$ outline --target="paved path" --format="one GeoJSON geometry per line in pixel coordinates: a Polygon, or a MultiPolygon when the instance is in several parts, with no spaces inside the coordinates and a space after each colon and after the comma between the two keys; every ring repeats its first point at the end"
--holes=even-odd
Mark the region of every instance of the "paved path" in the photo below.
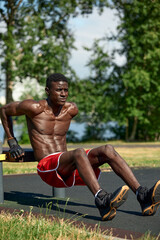
{"type": "MultiPolygon", "coordinates": [[[[14,175],[4,176],[5,203],[0,205],[0,210],[5,208],[16,209],[23,209],[29,211],[31,205],[33,208],[32,212],[39,213],[45,213],[60,217],[69,218],[78,222],[78,223],[82,222],[92,227],[96,224],[99,224],[102,230],[107,230],[112,231],[113,236],[123,237],[127,236],[127,239],[132,239],[131,233],[134,239],[136,239],[149,230],[153,236],[160,234],[160,207],[155,216],[147,217],[142,217],[140,206],[131,190],[129,192],[129,196],[125,204],[120,207],[117,211],[117,216],[112,221],[106,222],[102,222],[97,209],[94,203],[94,199],[87,187],[78,186],[76,187],[66,189],[66,198],[69,198],[66,204],[66,199],[60,199],[58,200],[52,197],[52,188],[42,181],[37,174],[25,175],[14,175]],[[49,212],[47,209],[47,205],[50,210],[49,212]]],[[[150,187],[158,180],[160,179],[160,168],[156,168],[154,169],[146,169],[134,170],[134,173],[142,185],[150,187]]],[[[109,192],[113,191],[120,186],[124,184],[122,180],[112,172],[103,172],[101,175],[100,182],[101,186],[109,192]]]]}

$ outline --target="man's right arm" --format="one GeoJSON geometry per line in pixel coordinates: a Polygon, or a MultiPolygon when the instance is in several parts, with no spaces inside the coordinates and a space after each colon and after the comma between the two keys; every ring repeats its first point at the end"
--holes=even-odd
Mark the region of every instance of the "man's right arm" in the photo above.
{"type": "Polygon", "coordinates": [[[19,158],[23,156],[24,154],[24,153],[20,146],[19,146],[17,141],[15,137],[14,136],[12,120],[12,116],[15,116],[26,115],[30,117],[33,115],[34,110],[33,110],[35,103],[35,101],[31,100],[25,100],[21,102],[12,102],[0,108],[0,115],[3,126],[6,133],[7,139],[8,139],[8,143],[10,147],[10,152],[13,158],[19,158]]]}
{"type": "Polygon", "coordinates": [[[10,103],[0,108],[0,115],[2,123],[8,139],[10,139],[14,137],[13,129],[12,120],[11,116],[17,116],[22,114],[18,114],[16,108],[17,110],[17,104],[18,106],[19,102],[13,102],[11,103],[10,103]]]}
{"type": "Polygon", "coordinates": [[[8,139],[14,137],[13,129],[12,125],[12,121],[11,117],[14,116],[26,115],[27,116],[31,118],[35,115],[42,111],[42,106],[37,102],[31,99],[28,100],[12,102],[0,108],[0,115],[2,122],[4,128],[8,139]]]}

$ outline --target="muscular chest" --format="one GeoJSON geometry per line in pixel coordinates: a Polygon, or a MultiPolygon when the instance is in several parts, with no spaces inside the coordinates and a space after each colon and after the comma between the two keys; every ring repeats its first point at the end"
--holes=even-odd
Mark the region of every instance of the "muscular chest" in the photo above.
{"type": "Polygon", "coordinates": [[[60,135],[62,136],[66,134],[68,130],[70,124],[71,118],[67,113],[65,114],[59,115],[61,116],[56,117],[52,114],[51,114],[42,113],[37,116],[36,116],[31,120],[28,121],[28,125],[31,129],[32,127],[32,132],[39,133],[37,134],[44,135],[60,135]]]}

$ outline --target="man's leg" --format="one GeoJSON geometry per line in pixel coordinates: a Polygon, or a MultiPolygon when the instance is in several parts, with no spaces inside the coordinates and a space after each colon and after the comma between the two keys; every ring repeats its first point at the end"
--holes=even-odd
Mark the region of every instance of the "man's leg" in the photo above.
{"type": "MultiPolygon", "coordinates": [[[[120,188],[112,194],[108,194],[108,193],[101,189],[94,172],[92,167],[100,165],[98,160],[97,158],[92,156],[92,160],[90,161],[86,153],[82,148],[67,152],[64,152],[62,156],[60,157],[59,166],[57,170],[61,176],[65,179],[67,177],[76,169],[78,170],[79,174],[83,180],[89,188],[94,195],[96,195],[95,201],[96,205],[98,208],[102,217],[102,220],[111,220],[116,214],[116,208],[120,207],[125,201],[127,198],[127,194],[129,189],[128,186],[124,186],[120,188]]],[[[93,151],[96,152],[97,150],[93,151]]]]}
{"type": "Polygon", "coordinates": [[[103,165],[104,163],[108,163],[116,174],[121,177],[128,186],[132,189],[135,194],[136,192],[136,191],[140,185],[130,168],[123,158],[119,155],[111,145],[106,145],[99,147],[95,148],[90,151],[88,156],[92,166],[95,167],[97,167],[103,165]]]}
{"type": "Polygon", "coordinates": [[[60,158],[59,165],[58,169],[57,170],[60,174],[61,176],[65,178],[69,176],[70,176],[71,172],[73,172],[76,168],[78,171],[80,176],[89,188],[91,192],[92,192],[94,196],[100,188],[100,186],[98,182],[92,167],[87,155],[84,149],[80,148],[79,148],[72,151],[64,152],[60,158]]]}
{"type": "Polygon", "coordinates": [[[105,163],[108,163],[112,168],[117,175],[120,176],[133,191],[137,195],[137,199],[139,202],[142,210],[142,214],[147,216],[155,214],[160,204],[160,180],[156,182],[156,184],[150,189],[140,186],[139,182],[137,180],[131,170],[127,164],[119,154],[114,150],[113,146],[109,145],[104,145],[106,146],[99,147],[91,150],[88,156],[92,166],[99,166],[105,163]]]}

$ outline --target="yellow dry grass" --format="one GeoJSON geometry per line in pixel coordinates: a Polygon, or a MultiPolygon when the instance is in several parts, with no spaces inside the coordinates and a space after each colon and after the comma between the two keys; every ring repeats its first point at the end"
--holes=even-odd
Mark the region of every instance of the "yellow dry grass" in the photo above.
{"type": "MultiPolygon", "coordinates": [[[[154,147],[147,147],[149,148],[142,146],[138,147],[133,147],[129,148],[125,147],[115,147],[116,151],[120,154],[122,158],[124,158],[130,167],[160,167],[160,148],[154,147]]],[[[37,172],[36,167],[37,169],[37,162],[28,162],[22,163],[8,162],[4,162],[3,165],[3,173],[6,174],[20,174],[31,173],[35,173],[37,172]]],[[[109,167],[106,163],[102,168],[102,169],[107,167],[108,168],[109,167]]],[[[73,147],[68,149],[68,150],[72,150],[74,149],[73,147]]]]}
{"type": "Polygon", "coordinates": [[[149,148],[145,147],[139,148],[129,148],[115,147],[116,151],[126,160],[130,167],[160,167],[160,148],[149,148]]]}

